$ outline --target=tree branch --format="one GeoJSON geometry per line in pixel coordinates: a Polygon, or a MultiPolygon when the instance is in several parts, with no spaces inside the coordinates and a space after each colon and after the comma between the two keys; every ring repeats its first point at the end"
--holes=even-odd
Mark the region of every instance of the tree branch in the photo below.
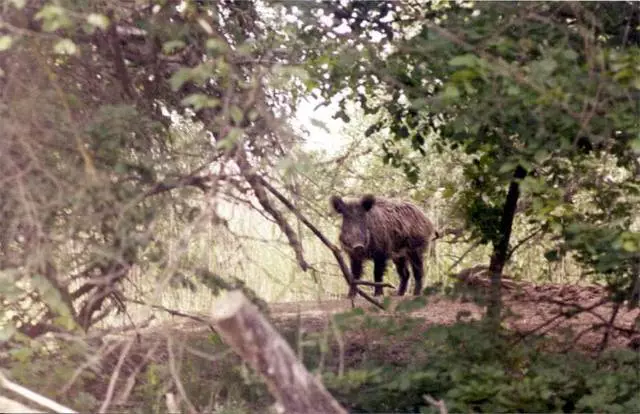
{"type": "Polygon", "coordinates": [[[356,290],[358,294],[377,307],[384,310],[384,306],[359,288],[357,286],[354,281],[350,271],[343,258],[339,248],[335,245],[314,225],[281,193],[260,176],[256,176],[264,186],[270,192],[292,212],[293,212],[302,223],[313,232],[316,237],[332,252],[337,261],[343,275],[349,286],[356,286],[356,290]]]}

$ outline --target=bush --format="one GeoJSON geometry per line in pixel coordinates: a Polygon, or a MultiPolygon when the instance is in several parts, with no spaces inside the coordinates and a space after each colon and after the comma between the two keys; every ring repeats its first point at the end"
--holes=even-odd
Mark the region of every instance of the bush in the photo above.
{"type": "Polygon", "coordinates": [[[429,357],[422,361],[410,361],[405,367],[393,367],[385,361],[380,361],[375,369],[352,369],[340,377],[330,373],[325,376],[326,384],[335,397],[353,412],[411,412],[434,413],[438,410],[424,400],[424,394],[444,400],[450,412],[636,412],[640,401],[640,374],[637,368],[640,361],[640,355],[629,350],[614,350],[598,359],[576,353],[559,354],[539,351],[540,341],[511,345],[507,336],[503,338],[492,336],[480,322],[457,324],[449,327],[437,326],[425,332],[422,340],[415,343],[416,352],[421,348],[427,348],[429,357]]]}

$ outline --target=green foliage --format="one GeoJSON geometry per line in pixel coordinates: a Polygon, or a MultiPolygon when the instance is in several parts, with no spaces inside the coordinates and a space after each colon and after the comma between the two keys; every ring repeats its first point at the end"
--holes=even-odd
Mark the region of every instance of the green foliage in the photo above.
{"type": "Polygon", "coordinates": [[[509,345],[510,338],[497,338],[482,324],[458,324],[449,327],[439,326],[427,330],[415,345],[415,349],[427,349],[426,360],[413,359],[409,367],[395,367],[385,361],[379,361],[377,368],[348,370],[342,378],[332,374],[325,375],[325,382],[333,394],[353,412],[416,412],[434,413],[438,410],[430,405],[422,398],[425,394],[444,401],[450,412],[623,412],[636,404],[640,390],[636,370],[638,355],[628,350],[611,351],[598,361],[579,354],[562,355],[540,351],[535,343],[529,344],[509,345]]]}
{"type": "Polygon", "coordinates": [[[639,134],[638,119],[637,66],[640,41],[637,11],[631,3],[586,4],[571,9],[539,3],[523,8],[511,3],[488,2],[409,5],[398,10],[391,1],[372,4],[308,5],[301,20],[323,9],[344,16],[350,29],[339,36],[328,34],[335,26],[315,28],[316,35],[329,37],[308,62],[310,68],[329,81],[317,89],[326,100],[339,94],[343,97],[335,116],[344,116],[344,100],[357,101],[365,112],[380,113],[367,130],[367,135],[386,129],[387,136],[381,143],[383,161],[404,172],[409,183],[418,183],[429,152],[447,147],[467,155],[462,159],[465,181],[457,186],[456,206],[462,213],[474,239],[496,246],[512,229],[501,228],[507,185],[517,183],[521,193],[517,211],[549,237],[565,239],[554,247],[575,254],[584,265],[593,268],[602,279],[612,281],[606,274],[615,273],[629,283],[610,283],[609,287],[624,296],[621,286],[629,287],[630,264],[640,256],[637,244],[638,196],[633,184],[637,181],[638,161],[634,143],[639,134]],[[625,236],[611,236],[601,243],[589,235],[607,227],[625,230],[625,236]],[[399,151],[397,142],[406,142],[413,152],[399,151]],[[513,178],[519,166],[524,170],[524,178],[513,178]],[[595,196],[596,202],[581,201],[591,196],[595,196]],[[615,162],[615,169],[601,167],[615,162]],[[375,31],[379,40],[369,41],[375,31]],[[340,48],[341,42],[349,43],[349,48],[340,48]],[[435,134],[435,144],[426,138],[435,134]],[[324,59],[323,53],[332,55],[332,59],[324,59]],[[573,235],[578,228],[584,236],[573,235]]]}

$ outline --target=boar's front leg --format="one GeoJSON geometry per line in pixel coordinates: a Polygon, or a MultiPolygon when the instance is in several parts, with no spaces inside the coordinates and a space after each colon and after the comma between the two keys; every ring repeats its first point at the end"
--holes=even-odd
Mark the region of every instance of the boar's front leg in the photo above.
{"type": "MultiPolygon", "coordinates": [[[[362,260],[351,257],[350,259],[351,263],[350,262],[351,268],[351,272],[354,282],[360,280],[362,274],[363,268],[363,264],[362,260]]],[[[348,297],[353,298],[356,294],[357,285],[351,285],[349,290],[348,297]]]]}
{"type": "MultiPolygon", "coordinates": [[[[380,284],[383,282],[383,278],[386,267],[387,257],[382,255],[374,257],[374,281],[380,284]]],[[[383,287],[377,284],[374,291],[374,296],[379,296],[383,294],[383,287]]]]}

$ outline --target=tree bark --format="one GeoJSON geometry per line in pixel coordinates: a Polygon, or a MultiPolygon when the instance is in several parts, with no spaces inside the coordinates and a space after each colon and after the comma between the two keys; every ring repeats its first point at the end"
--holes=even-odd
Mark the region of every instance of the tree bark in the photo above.
{"type": "Polygon", "coordinates": [[[487,317],[495,326],[499,325],[502,305],[501,296],[501,292],[502,274],[504,266],[508,258],[511,233],[518,200],[520,194],[519,187],[519,180],[523,179],[526,175],[526,170],[519,165],[514,172],[514,179],[510,183],[501,219],[500,230],[501,237],[498,243],[494,248],[489,267],[491,281],[489,301],[487,311],[487,317]]]}
{"type": "Polygon", "coordinates": [[[296,357],[292,349],[288,344],[260,313],[258,309],[238,290],[228,292],[215,302],[211,313],[212,321],[221,337],[238,355],[264,378],[271,393],[277,401],[281,412],[306,414],[311,413],[335,413],[346,414],[347,412],[328,392],[320,381],[310,374],[296,357]]]}

